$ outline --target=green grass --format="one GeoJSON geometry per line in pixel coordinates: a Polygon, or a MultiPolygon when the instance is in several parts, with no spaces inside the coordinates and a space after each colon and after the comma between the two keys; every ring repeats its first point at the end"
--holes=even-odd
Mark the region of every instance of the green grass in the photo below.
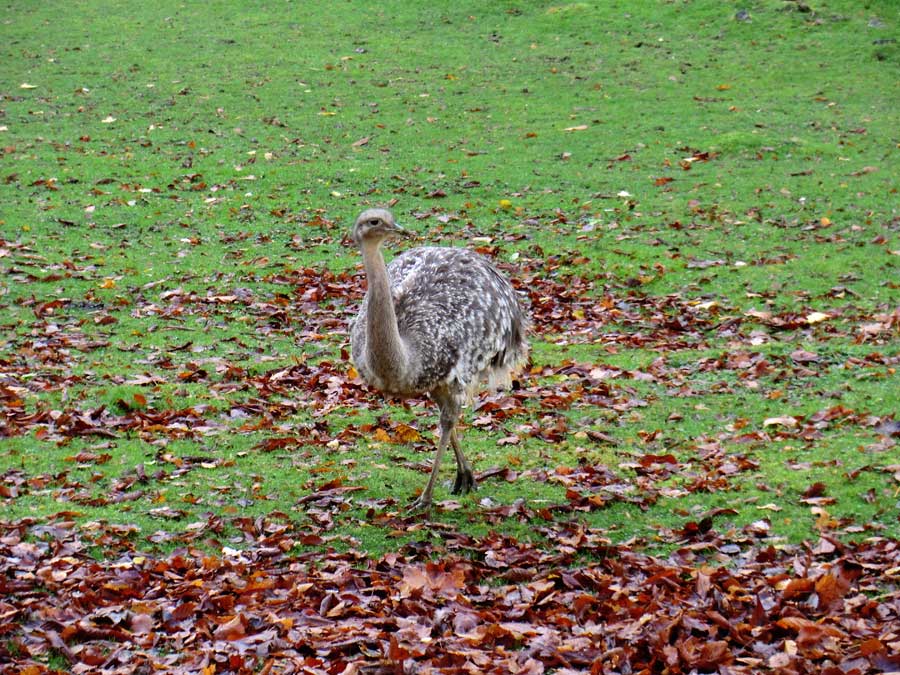
{"type": "Polygon", "coordinates": [[[0,470],[14,490],[4,498],[4,518],[70,516],[82,523],[127,523],[136,548],[231,544],[249,537],[242,520],[281,511],[300,533],[320,532],[327,546],[352,546],[376,554],[424,537],[491,531],[541,540],[526,516],[491,511],[522,498],[529,513],[584,520],[618,541],[635,537],[664,548],[681,540],[675,532],[714,508],[734,508],[714,522],[725,533],[767,517],[771,536],[796,543],[830,531],[846,537],[898,535],[895,437],[878,432],[898,411],[898,331],[886,317],[900,306],[898,182],[898,10],[889,2],[820,1],[803,13],[793,2],[538,3],[334,3],[326,10],[304,3],[105,4],[17,3],[0,10],[0,179],[0,387],[0,414],[86,415],[113,421],[137,410],[151,417],[192,410],[181,426],[108,427],[109,437],[55,432],[50,421],[8,434],[0,446],[0,470]],[[520,277],[583,290],[535,335],[526,397],[509,418],[465,429],[465,447],[477,469],[510,467],[518,479],[491,478],[454,510],[437,510],[433,530],[401,516],[408,497],[423,485],[431,458],[433,409],[415,403],[408,409],[370,395],[313,400],[300,384],[265,390],[267,372],[326,362],[317,392],[346,382],[345,323],[355,306],[352,278],[335,276],[316,292],[319,275],[353,273],[360,260],[344,236],[361,207],[395,201],[394,209],[422,242],[488,247],[520,277]],[[578,491],[606,496],[605,506],[574,511],[554,471],[607,465],[624,493],[579,484],[578,491]],[[372,440],[375,426],[389,432],[398,421],[417,427],[423,438],[407,444],[372,440]],[[331,480],[361,489],[323,506],[302,499],[331,480]],[[696,481],[735,456],[754,464],[697,490],[696,481]],[[678,471],[641,476],[640,457],[672,453],[678,471]],[[600,382],[564,372],[569,362],[611,371],[600,382]],[[852,412],[816,427],[809,417],[837,405],[852,412]],[[594,305],[603,306],[602,320],[579,332],[577,322],[594,305]],[[814,482],[823,482],[828,504],[800,501],[814,482]],[[793,429],[765,422],[787,414],[802,419],[793,429]],[[114,504],[109,496],[136,490],[141,496],[114,504]],[[814,362],[791,359],[799,349],[817,354],[814,362]],[[720,460],[703,459],[711,443],[720,446],[720,460]],[[266,441],[299,438],[268,452],[266,441]],[[146,477],[125,489],[140,465],[146,477]],[[78,461],[79,452],[109,458],[78,461]],[[601,403],[585,400],[605,387],[601,403]]]}

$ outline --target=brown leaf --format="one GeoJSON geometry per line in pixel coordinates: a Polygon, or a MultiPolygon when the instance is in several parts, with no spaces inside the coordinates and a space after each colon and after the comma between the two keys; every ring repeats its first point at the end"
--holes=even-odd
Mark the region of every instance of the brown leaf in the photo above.
{"type": "Polygon", "coordinates": [[[792,360],[797,363],[811,363],[819,361],[820,357],[816,354],[802,349],[797,349],[790,354],[792,360]]]}
{"type": "Polygon", "coordinates": [[[244,624],[244,620],[242,615],[238,614],[221,624],[214,630],[213,634],[216,639],[231,641],[240,639],[246,636],[246,628],[244,624]]]}
{"type": "Polygon", "coordinates": [[[409,443],[421,441],[421,436],[417,430],[410,426],[399,422],[394,429],[392,440],[397,443],[409,443]]]}
{"type": "Polygon", "coordinates": [[[801,596],[807,595],[813,591],[814,587],[814,580],[807,578],[796,578],[790,580],[784,588],[782,592],[785,600],[789,600],[801,596]]]}

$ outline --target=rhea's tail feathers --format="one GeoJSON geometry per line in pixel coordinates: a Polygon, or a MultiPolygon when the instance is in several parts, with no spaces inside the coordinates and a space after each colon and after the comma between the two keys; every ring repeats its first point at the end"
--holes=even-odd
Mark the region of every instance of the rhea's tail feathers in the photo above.
{"type": "MultiPolygon", "coordinates": [[[[528,361],[529,347],[526,335],[531,325],[525,313],[519,313],[512,325],[506,337],[504,344],[482,373],[481,380],[487,383],[487,387],[492,390],[497,390],[509,388],[513,380],[528,361]]],[[[471,398],[478,387],[478,383],[473,383],[472,389],[469,393],[471,398]]]]}

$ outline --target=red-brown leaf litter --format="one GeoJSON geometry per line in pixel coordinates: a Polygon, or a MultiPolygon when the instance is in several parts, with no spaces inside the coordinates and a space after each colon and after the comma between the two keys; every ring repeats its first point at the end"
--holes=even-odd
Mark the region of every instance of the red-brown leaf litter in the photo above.
{"type": "Polygon", "coordinates": [[[496,534],[478,538],[453,533],[438,547],[422,541],[375,560],[353,550],[296,552],[305,535],[280,517],[247,522],[248,545],[208,553],[186,546],[167,556],[142,555],[127,543],[127,532],[76,527],[62,515],[49,524],[25,519],[4,524],[0,536],[0,658],[3,673],[274,673],[335,674],[366,673],[616,674],[667,673],[872,675],[900,671],[900,543],[878,538],[851,547],[823,537],[815,546],[775,548],[754,542],[751,532],[736,533],[731,542],[709,530],[664,558],[637,553],[628,545],[614,546],[595,532],[573,524],[536,526],[556,545],[546,551],[496,534]]]}

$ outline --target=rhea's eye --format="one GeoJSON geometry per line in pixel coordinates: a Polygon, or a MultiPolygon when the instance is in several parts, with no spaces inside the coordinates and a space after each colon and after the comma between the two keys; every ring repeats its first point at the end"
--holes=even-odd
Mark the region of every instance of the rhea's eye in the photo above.
{"type": "Polygon", "coordinates": [[[368,221],[368,224],[372,226],[377,226],[379,223],[380,222],[376,219],[372,219],[368,221]]]}

